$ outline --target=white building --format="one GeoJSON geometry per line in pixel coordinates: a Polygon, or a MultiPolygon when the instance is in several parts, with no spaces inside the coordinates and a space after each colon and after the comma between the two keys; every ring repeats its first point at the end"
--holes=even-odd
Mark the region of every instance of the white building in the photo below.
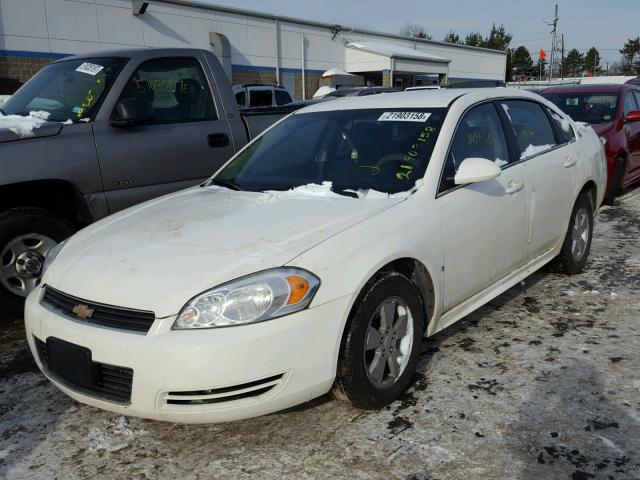
{"type": "Polygon", "coordinates": [[[454,82],[466,80],[503,80],[505,76],[505,52],[404,37],[398,35],[207,4],[190,0],[0,0],[0,94],[4,85],[25,81],[49,61],[71,54],[130,47],[165,47],[190,46],[213,50],[225,64],[234,83],[277,83],[283,85],[298,98],[310,98],[318,87],[322,72],[333,67],[363,76],[368,84],[405,87],[426,82],[454,82]]]}

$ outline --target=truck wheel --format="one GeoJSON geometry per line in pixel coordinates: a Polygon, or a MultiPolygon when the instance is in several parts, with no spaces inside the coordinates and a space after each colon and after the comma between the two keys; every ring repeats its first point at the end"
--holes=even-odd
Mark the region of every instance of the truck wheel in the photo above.
{"type": "Polygon", "coordinates": [[[405,276],[395,272],[384,272],[373,279],[364,297],[360,299],[344,337],[339,358],[334,393],[338,399],[347,401],[356,407],[366,409],[379,409],[396,400],[408,386],[413,376],[420,352],[423,330],[423,320],[422,303],[415,287],[405,276]]]}
{"type": "Polygon", "coordinates": [[[10,209],[0,213],[0,313],[21,318],[25,298],[39,283],[45,258],[51,249],[58,243],[73,234],[74,230],[70,224],[47,211],[39,208],[24,207],[10,209]]]}
{"type": "Polygon", "coordinates": [[[592,205],[587,195],[581,194],[576,201],[572,211],[568,228],[559,258],[563,271],[567,274],[571,275],[579,273],[583,270],[588,258],[593,234],[593,210],[592,205]]]}

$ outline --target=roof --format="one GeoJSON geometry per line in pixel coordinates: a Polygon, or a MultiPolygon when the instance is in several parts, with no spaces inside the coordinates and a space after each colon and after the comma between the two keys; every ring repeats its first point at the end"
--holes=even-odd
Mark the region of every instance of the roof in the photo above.
{"type": "Polygon", "coordinates": [[[389,93],[375,95],[355,97],[346,97],[326,102],[315,104],[295,112],[295,114],[337,110],[369,109],[382,108],[396,109],[401,108],[413,109],[418,108],[446,108],[454,101],[465,95],[474,95],[474,99],[479,100],[493,98],[503,98],[507,97],[518,98],[540,99],[539,95],[512,88],[473,88],[471,89],[451,89],[429,90],[389,93]]]}
{"type": "Polygon", "coordinates": [[[617,93],[624,89],[633,87],[633,84],[603,84],[577,85],[573,85],[559,86],[547,88],[540,92],[541,95],[554,94],[590,93],[617,93]]]}
{"type": "Polygon", "coordinates": [[[444,63],[450,63],[452,60],[411,48],[393,44],[380,42],[366,42],[351,42],[346,44],[347,47],[367,52],[386,56],[392,58],[400,58],[417,60],[444,63]]]}
{"type": "Polygon", "coordinates": [[[275,21],[277,20],[330,29],[336,29],[343,32],[361,34],[366,34],[398,39],[413,41],[422,44],[438,45],[458,49],[481,51],[496,54],[500,54],[506,56],[507,51],[496,50],[485,48],[418,38],[366,29],[356,28],[350,26],[340,25],[285,16],[227,6],[213,4],[198,0],[155,0],[159,3],[169,3],[213,10],[268,19],[275,21]]]}
{"type": "Polygon", "coordinates": [[[334,76],[356,76],[356,75],[344,71],[337,68],[330,68],[329,70],[325,71],[322,75],[323,78],[334,76]]]}

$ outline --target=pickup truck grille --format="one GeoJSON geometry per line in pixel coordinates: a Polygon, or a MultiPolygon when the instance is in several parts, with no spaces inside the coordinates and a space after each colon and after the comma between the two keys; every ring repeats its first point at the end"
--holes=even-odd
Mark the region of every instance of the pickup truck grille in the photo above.
{"type": "Polygon", "coordinates": [[[58,291],[46,285],[44,295],[42,299],[43,304],[47,305],[73,319],[95,325],[105,327],[133,332],[146,334],[155,320],[155,316],[154,312],[111,306],[80,299],[58,291]],[[86,308],[85,312],[91,310],[91,315],[84,318],[74,313],[74,309],[81,306],[86,308]]]}

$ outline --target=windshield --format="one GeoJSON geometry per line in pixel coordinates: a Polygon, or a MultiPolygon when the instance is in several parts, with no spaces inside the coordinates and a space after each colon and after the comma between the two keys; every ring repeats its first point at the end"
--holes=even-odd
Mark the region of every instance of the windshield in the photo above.
{"type": "Polygon", "coordinates": [[[71,60],[53,63],[44,68],[15,93],[3,106],[3,111],[8,115],[28,115],[30,111],[44,111],[50,113],[48,120],[63,122],[69,120],[76,121],[93,119],[93,115],[125,60],[113,58],[96,58],[94,59],[71,60]]]}
{"type": "Polygon", "coordinates": [[[567,114],[575,121],[593,124],[598,124],[610,122],[614,120],[616,115],[618,94],[569,93],[566,94],[554,94],[544,95],[545,98],[552,102],[567,114]]]}
{"type": "Polygon", "coordinates": [[[304,185],[331,182],[334,191],[339,192],[371,189],[387,193],[395,193],[411,189],[424,174],[447,109],[406,109],[401,111],[386,109],[362,109],[294,114],[275,126],[253,142],[218,173],[213,181],[233,185],[238,189],[255,191],[276,190],[286,190],[304,185]]]}

